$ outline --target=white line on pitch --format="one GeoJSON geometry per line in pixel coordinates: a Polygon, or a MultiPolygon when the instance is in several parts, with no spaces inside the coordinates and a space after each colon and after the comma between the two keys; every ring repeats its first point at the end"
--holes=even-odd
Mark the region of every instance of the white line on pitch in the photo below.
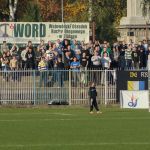
{"type": "Polygon", "coordinates": [[[39,119],[41,118],[37,119],[39,118],[35,119],[1,119],[0,122],[17,122],[32,121],[83,121],[96,120],[94,121],[99,120],[105,120],[103,121],[107,120],[105,121],[110,120],[134,120],[132,121],[137,120],[149,120],[150,118],[150,117],[145,117],[141,118],[137,117],[139,118],[86,118],[88,119],[84,118],[78,118],[80,119],[76,118],[43,118],[39,119]]]}
{"type": "Polygon", "coordinates": [[[67,116],[73,116],[73,114],[63,113],[44,113],[46,112],[40,113],[28,113],[30,112],[26,113],[13,113],[9,112],[11,113],[0,113],[0,115],[54,115],[67,116]]]}
{"type": "Polygon", "coordinates": [[[6,147],[4,148],[9,147],[45,147],[50,146],[48,147],[57,146],[61,146],[59,147],[66,146],[102,146],[113,145],[111,146],[116,145],[140,145],[138,146],[143,145],[141,146],[146,145],[150,145],[150,142],[143,142],[145,143],[138,142],[129,143],[131,142],[120,143],[110,142],[111,143],[107,142],[102,142],[104,143],[78,143],[72,144],[74,143],[64,144],[58,144],[60,143],[56,144],[20,144],[16,145],[18,144],[14,145],[0,145],[0,147],[6,147]]]}
{"type": "Polygon", "coordinates": [[[61,118],[59,119],[8,119],[0,120],[0,122],[25,122],[30,121],[28,122],[33,121],[70,121],[71,120],[72,121],[74,119],[67,119],[61,118]]]}

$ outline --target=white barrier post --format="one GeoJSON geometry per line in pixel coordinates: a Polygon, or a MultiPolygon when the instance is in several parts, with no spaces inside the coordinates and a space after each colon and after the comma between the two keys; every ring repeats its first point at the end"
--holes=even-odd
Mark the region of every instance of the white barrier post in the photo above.
{"type": "Polygon", "coordinates": [[[149,113],[150,111],[150,78],[149,80],[150,74],[150,55],[148,55],[147,67],[148,69],[148,88],[149,94],[148,92],[149,96],[149,113]]]}
{"type": "Polygon", "coordinates": [[[105,84],[105,107],[107,104],[107,73],[105,69],[104,72],[105,70],[104,75],[104,76],[105,82],[104,80],[105,84]]]}
{"type": "Polygon", "coordinates": [[[71,70],[69,70],[69,105],[71,105],[71,91],[72,93],[71,86],[71,70]]]}
{"type": "MultiPolygon", "coordinates": [[[[148,91],[149,103],[149,107],[148,112],[150,112],[150,68],[148,66],[148,91]]],[[[149,56],[149,60],[150,62],[150,58],[149,56]]]]}

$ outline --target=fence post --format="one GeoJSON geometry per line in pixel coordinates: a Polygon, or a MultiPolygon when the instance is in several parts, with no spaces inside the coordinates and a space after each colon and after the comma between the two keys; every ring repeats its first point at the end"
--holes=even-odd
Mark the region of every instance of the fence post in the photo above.
{"type": "MultiPolygon", "coordinates": [[[[148,66],[148,92],[149,102],[149,106],[148,110],[150,113],[150,68],[148,66]]],[[[149,60],[150,60],[150,59],[149,58],[149,60]]]]}
{"type": "Polygon", "coordinates": [[[35,70],[33,70],[33,91],[34,101],[34,105],[36,104],[35,100],[36,102],[36,86],[35,77],[36,73],[35,75],[35,70]]]}
{"type": "Polygon", "coordinates": [[[72,92],[71,87],[71,70],[69,68],[69,105],[71,105],[71,90],[72,92]]]}
{"type": "Polygon", "coordinates": [[[107,73],[105,68],[104,72],[105,71],[104,75],[105,83],[105,107],[107,104],[107,73]]]}

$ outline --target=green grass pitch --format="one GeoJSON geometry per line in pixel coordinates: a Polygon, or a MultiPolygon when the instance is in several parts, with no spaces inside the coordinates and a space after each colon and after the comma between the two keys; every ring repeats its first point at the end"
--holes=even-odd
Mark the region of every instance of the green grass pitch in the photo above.
{"type": "Polygon", "coordinates": [[[0,150],[150,150],[150,113],[146,110],[122,110],[118,108],[102,108],[103,114],[89,114],[88,108],[74,107],[58,107],[56,108],[0,108],[0,150]]]}

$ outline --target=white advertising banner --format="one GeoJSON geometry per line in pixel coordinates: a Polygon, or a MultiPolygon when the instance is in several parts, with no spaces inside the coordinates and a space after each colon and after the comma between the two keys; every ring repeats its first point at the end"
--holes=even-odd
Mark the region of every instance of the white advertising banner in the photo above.
{"type": "Polygon", "coordinates": [[[150,69],[150,55],[148,55],[147,67],[149,71],[150,69]]]}
{"type": "Polygon", "coordinates": [[[70,22],[72,23],[66,22],[0,22],[0,43],[4,42],[2,41],[6,41],[9,43],[17,42],[18,43],[28,43],[26,42],[30,40],[34,43],[37,43],[41,41],[39,40],[43,40],[46,42],[51,41],[55,41],[58,39],[62,40],[63,39],[75,39],[79,41],[85,41],[86,43],[89,42],[89,23],[84,23],[70,22]]]}
{"type": "Polygon", "coordinates": [[[123,92],[122,90],[120,96],[121,106],[122,108],[126,108],[139,109],[148,109],[149,107],[149,91],[127,91],[123,90],[123,92]]]}

